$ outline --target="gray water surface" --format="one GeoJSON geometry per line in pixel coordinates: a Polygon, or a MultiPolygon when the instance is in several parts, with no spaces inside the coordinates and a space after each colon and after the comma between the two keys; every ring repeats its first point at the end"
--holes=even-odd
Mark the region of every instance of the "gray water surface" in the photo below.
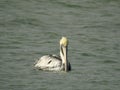
{"type": "Polygon", "coordinates": [[[120,0],[0,0],[0,90],[120,90],[120,0]],[[69,41],[69,47],[68,58],[72,66],[72,71],[67,73],[63,72],[50,72],[35,70],[34,65],[35,60],[43,55],[48,54],[59,54],[59,39],[63,36],[68,37],[69,41]]]}

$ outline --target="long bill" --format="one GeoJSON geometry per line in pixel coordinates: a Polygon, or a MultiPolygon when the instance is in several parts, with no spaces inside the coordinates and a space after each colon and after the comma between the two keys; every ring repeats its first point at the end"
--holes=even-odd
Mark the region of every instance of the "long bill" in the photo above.
{"type": "Polygon", "coordinates": [[[60,46],[60,54],[62,61],[63,66],[64,65],[66,73],[68,70],[68,64],[67,53],[68,47],[66,46],[60,46]]]}

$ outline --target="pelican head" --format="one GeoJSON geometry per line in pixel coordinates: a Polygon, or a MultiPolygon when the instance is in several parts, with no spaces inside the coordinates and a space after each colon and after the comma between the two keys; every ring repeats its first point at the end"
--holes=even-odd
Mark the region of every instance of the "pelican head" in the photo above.
{"type": "Polygon", "coordinates": [[[62,37],[60,41],[60,54],[62,61],[63,66],[66,72],[68,71],[68,66],[67,53],[68,39],[66,37],[62,37]]]}
{"type": "Polygon", "coordinates": [[[60,41],[60,45],[61,45],[65,47],[68,45],[68,39],[66,37],[62,37],[60,41]]]}

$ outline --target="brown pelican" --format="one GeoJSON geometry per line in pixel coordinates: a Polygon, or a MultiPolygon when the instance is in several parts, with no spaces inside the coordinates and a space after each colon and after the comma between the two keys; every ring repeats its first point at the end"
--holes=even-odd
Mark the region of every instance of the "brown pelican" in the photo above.
{"type": "Polygon", "coordinates": [[[71,70],[71,66],[69,62],[68,61],[67,57],[68,45],[68,39],[66,37],[62,37],[62,39],[60,41],[60,56],[52,55],[45,55],[43,56],[36,62],[35,67],[41,70],[58,71],[66,71],[66,72],[71,70]]]}

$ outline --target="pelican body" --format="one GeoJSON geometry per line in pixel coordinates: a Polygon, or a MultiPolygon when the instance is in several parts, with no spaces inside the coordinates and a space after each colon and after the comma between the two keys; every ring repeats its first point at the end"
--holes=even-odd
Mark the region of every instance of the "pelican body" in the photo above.
{"type": "Polygon", "coordinates": [[[68,39],[66,37],[62,37],[62,39],[60,41],[60,56],[54,55],[46,55],[42,56],[37,62],[36,61],[35,68],[37,68],[41,70],[56,71],[63,71],[67,72],[71,70],[71,66],[67,58],[68,44],[68,39]]]}

